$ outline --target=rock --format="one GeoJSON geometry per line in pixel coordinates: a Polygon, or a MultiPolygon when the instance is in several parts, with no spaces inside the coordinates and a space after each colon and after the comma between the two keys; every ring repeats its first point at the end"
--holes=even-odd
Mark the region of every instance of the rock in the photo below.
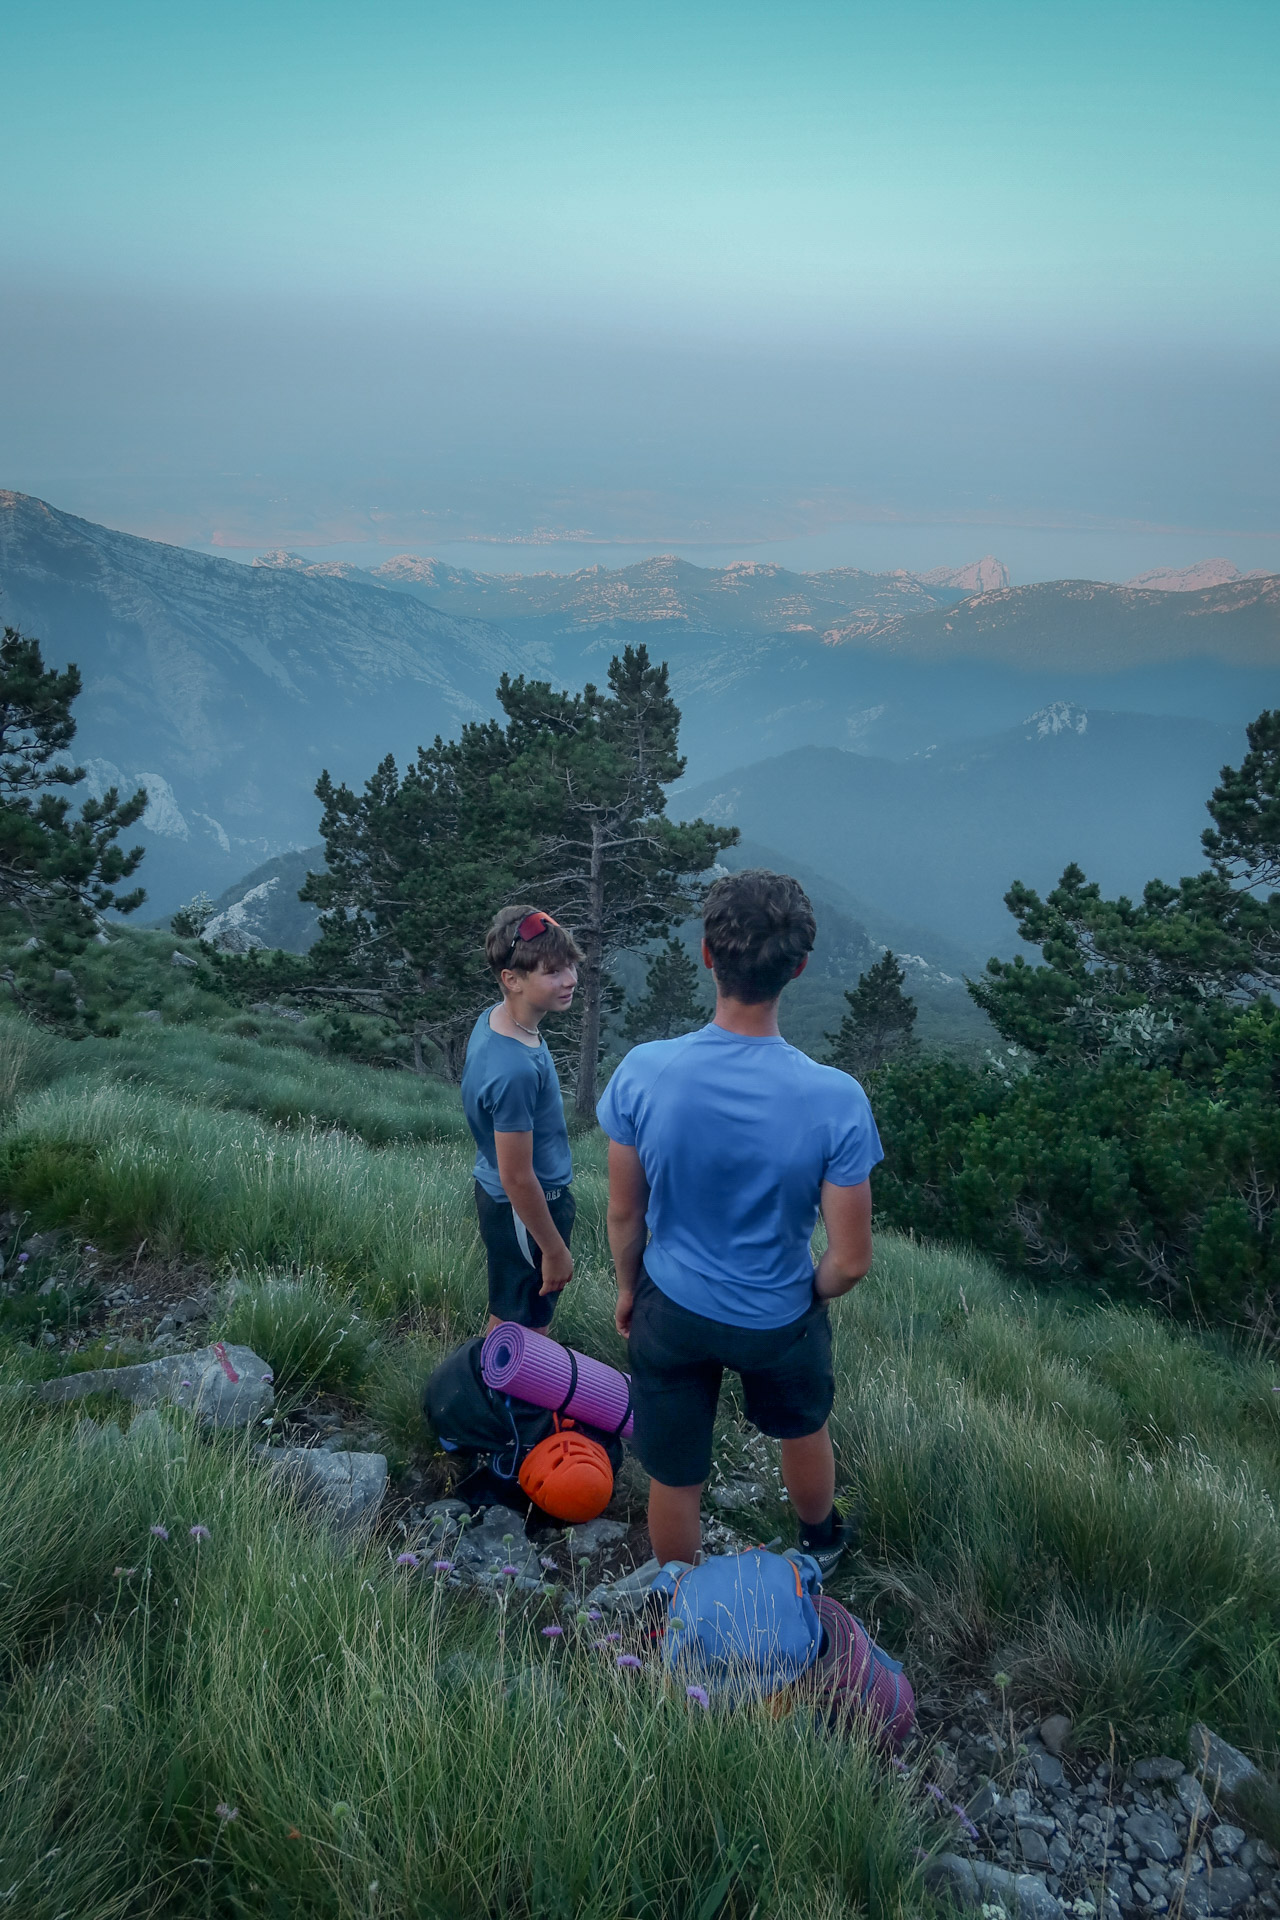
{"type": "Polygon", "coordinates": [[[988,1779],[969,1801],[965,1810],[968,1818],[975,1824],[987,1822],[1000,1806],[1000,1796],[992,1781],[988,1779]]]}
{"type": "Polygon", "coordinates": [[[522,1591],[532,1591],[542,1584],[542,1570],[537,1552],[527,1538],[522,1517],[510,1509],[494,1506],[487,1509],[478,1522],[461,1530],[456,1542],[450,1544],[446,1557],[453,1560],[457,1573],[467,1584],[491,1587],[510,1584],[522,1591]],[[508,1565],[516,1569],[514,1576],[503,1572],[508,1565]]]}
{"type": "Polygon", "coordinates": [[[1049,1850],[1045,1837],[1023,1821],[1017,1824],[1017,1850],[1023,1862],[1030,1867],[1047,1867],[1051,1864],[1049,1850]]]}
{"type": "Polygon", "coordinates": [[[105,932],[100,929],[94,936],[95,943],[104,946],[109,946],[113,943],[105,932]]]}
{"type": "Polygon", "coordinates": [[[1072,1724],[1070,1717],[1064,1714],[1056,1714],[1048,1717],[1040,1724],[1039,1731],[1040,1739],[1050,1754],[1056,1755],[1061,1753],[1071,1732],[1072,1724]]]}
{"type": "Polygon", "coordinates": [[[34,936],[30,936],[27,941],[23,943],[23,951],[36,951],[40,949],[40,941],[34,936]]]}
{"type": "Polygon", "coordinates": [[[1210,1803],[1196,1778],[1188,1773],[1184,1773],[1174,1787],[1177,1797],[1189,1817],[1203,1823],[1210,1817],[1212,1810],[1210,1803]]]}
{"type": "Polygon", "coordinates": [[[198,961],[175,949],[172,954],[171,965],[176,968],[198,969],[199,965],[198,961]]]}
{"type": "Polygon", "coordinates": [[[1047,1790],[1065,1787],[1066,1779],[1062,1761],[1051,1753],[1032,1750],[1029,1756],[1029,1764],[1040,1786],[1047,1790]]]}
{"type": "Polygon", "coordinates": [[[141,1020],[153,1023],[160,1023],[162,1016],[159,1010],[145,1010],[139,1012],[137,1017],[141,1020]]]}
{"type": "Polygon", "coordinates": [[[1126,1829],[1128,1836],[1143,1853],[1160,1864],[1166,1864],[1179,1858],[1182,1852],[1182,1845],[1172,1824],[1161,1815],[1140,1813],[1129,1819],[1126,1829]]]}
{"type": "Polygon", "coordinates": [[[1130,1771],[1130,1778],[1138,1783],[1171,1784],[1180,1779],[1185,1771],[1184,1764],[1165,1755],[1138,1761],[1130,1771]]]}
{"type": "Polygon", "coordinates": [[[643,1608],[653,1583],[661,1569],[659,1562],[654,1557],[623,1578],[612,1582],[606,1581],[599,1584],[586,1596],[586,1607],[597,1607],[610,1612],[638,1612],[643,1608]]]}
{"type": "Polygon", "coordinates": [[[743,1479],[731,1479],[713,1488],[710,1493],[711,1502],[722,1510],[731,1511],[742,1509],[760,1504],[766,1498],[766,1488],[762,1483],[743,1479]]]}
{"type": "Polygon", "coordinates": [[[1280,1789],[1243,1754],[1199,1722],[1191,1730],[1189,1745],[1194,1769],[1200,1775],[1207,1793],[1215,1805],[1223,1801],[1255,1825],[1263,1819],[1280,1820],[1280,1789]]]}
{"type": "Polygon", "coordinates": [[[627,1537],[630,1528],[624,1523],[603,1518],[598,1518],[591,1521],[576,1525],[567,1533],[567,1542],[575,1559],[581,1555],[593,1555],[607,1547],[618,1543],[627,1537]]]}
{"type": "Polygon", "coordinates": [[[981,1896],[984,1902],[999,1901],[1014,1920],[1062,1920],[1063,1909],[1059,1900],[1050,1893],[1042,1880],[1031,1874],[1015,1874],[976,1860],[972,1866],[981,1896]]]}
{"type": "Polygon", "coordinates": [[[944,1853],[927,1861],[921,1869],[921,1880],[931,1892],[951,1895],[961,1906],[978,1907],[981,1898],[976,1874],[973,1865],[967,1860],[953,1853],[944,1853]]]}
{"type": "Polygon", "coordinates": [[[370,1527],[385,1492],[388,1475],[386,1457],[376,1453],[322,1453],[315,1449],[261,1447],[256,1451],[273,1478],[286,1482],[302,1502],[319,1512],[336,1530],[349,1535],[359,1535],[370,1527]]]}
{"type": "Polygon", "coordinates": [[[69,969],[61,968],[54,968],[52,975],[52,979],[55,984],[67,985],[75,988],[75,976],[69,969]]]}
{"type": "Polygon", "coordinates": [[[52,1404],[68,1404],[94,1393],[116,1393],[140,1407],[153,1407],[168,1403],[194,1412],[205,1423],[216,1426],[246,1427],[271,1411],[274,1401],[270,1371],[261,1359],[247,1347],[218,1345],[124,1367],[97,1369],[44,1382],[38,1390],[38,1398],[52,1404]]]}
{"type": "Polygon", "coordinates": [[[32,1234],[24,1243],[22,1249],[32,1260],[51,1256],[63,1248],[67,1240],[65,1232],[56,1229],[32,1234]]]}
{"type": "Polygon", "coordinates": [[[1228,1860],[1239,1851],[1246,1838],[1243,1828],[1220,1822],[1210,1833],[1210,1844],[1220,1860],[1228,1860]]]}
{"type": "Polygon", "coordinates": [[[1239,1867],[1225,1865],[1188,1880],[1183,1895],[1183,1912],[1193,1920],[1203,1920],[1203,1916],[1227,1914],[1253,1895],[1254,1889],[1250,1875],[1239,1867]]]}
{"type": "Polygon", "coordinates": [[[1048,1842],[1049,1865],[1053,1872],[1060,1875],[1064,1872],[1071,1858],[1071,1849],[1069,1841],[1064,1834],[1057,1833],[1048,1842]]]}

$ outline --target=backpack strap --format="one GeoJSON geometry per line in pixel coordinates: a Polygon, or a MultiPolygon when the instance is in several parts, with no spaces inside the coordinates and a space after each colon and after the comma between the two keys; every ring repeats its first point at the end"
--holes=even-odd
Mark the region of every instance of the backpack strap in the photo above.
{"type": "Polygon", "coordinates": [[[556,1414],[563,1414],[576,1394],[578,1383],[578,1369],[577,1356],[573,1348],[565,1348],[570,1365],[570,1379],[568,1389],[559,1407],[554,1410],[556,1414]]]}

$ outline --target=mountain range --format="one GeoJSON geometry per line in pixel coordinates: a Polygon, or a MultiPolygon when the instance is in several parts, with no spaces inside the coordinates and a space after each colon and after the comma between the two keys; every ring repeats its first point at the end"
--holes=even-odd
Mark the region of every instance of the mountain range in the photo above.
{"type": "Polygon", "coordinates": [[[142,828],[151,908],[163,913],[202,888],[216,895],[265,860],[317,841],[319,770],[360,784],[389,750],[403,764],[421,742],[496,711],[495,684],[504,671],[575,685],[604,678],[611,654],[640,639],[670,664],[689,766],[677,813],[741,788],[732,817],[762,844],[826,872],[870,908],[955,939],[966,951],[993,946],[992,921],[965,905],[966,875],[998,902],[1032,837],[1012,845],[967,801],[993,773],[948,786],[941,770],[957,761],[1007,766],[1002,793],[1010,813],[1044,822],[1043,844],[1091,863],[1132,836],[1126,818],[1163,817],[1138,828],[1125,885],[1194,859],[1200,807],[1222,760],[1238,753],[1243,723],[1280,693],[1280,578],[1241,578],[1204,589],[1115,588],[1081,581],[1013,589],[995,560],[947,575],[795,574],[769,565],[706,569],[666,559],[566,576],[491,577],[404,556],[371,574],[279,556],[252,566],[104,529],[22,494],[0,492],[0,618],[40,638],[51,662],[77,661],[84,678],[76,749],[93,789],[146,784],[151,802],[142,828]],[[1023,754],[1022,721],[1066,703],[1092,716],[1061,773],[1045,788],[1044,764],[1023,754]],[[897,852],[864,870],[833,845],[828,800],[846,792],[850,808],[866,807],[877,844],[897,852]],[[933,894],[909,875],[934,871],[922,849],[932,839],[951,846],[955,872],[939,871],[933,894]],[[1141,719],[1146,795],[1124,769],[1132,741],[1121,725],[1141,719]],[[777,805],[749,820],[755,787],[777,793],[777,805]]]}

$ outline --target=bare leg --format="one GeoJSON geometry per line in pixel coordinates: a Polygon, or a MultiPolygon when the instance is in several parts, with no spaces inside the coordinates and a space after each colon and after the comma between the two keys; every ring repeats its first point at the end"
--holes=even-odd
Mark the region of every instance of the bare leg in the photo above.
{"type": "Polygon", "coordinates": [[[492,1331],[504,1323],[499,1317],[491,1313],[488,1318],[485,1330],[486,1334],[492,1331]]]}
{"type": "Polygon", "coordinates": [[[782,1475],[792,1504],[801,1523],[819,1526],[831,1513],[834,1502],[835,1476],[834,1456],[828,1427],[826,1423],[814,1434],[781,1442],[782,1475]]]}
{"type": "Polygon", "coordinates": [[[648,1525],[654,1554],[662,1564],[672,1559],[695,1563],[701,1550],[701,1530],[700,1507],[702,1485],[672,1488],[651,1479],[648,1510],[648,1525]]]}

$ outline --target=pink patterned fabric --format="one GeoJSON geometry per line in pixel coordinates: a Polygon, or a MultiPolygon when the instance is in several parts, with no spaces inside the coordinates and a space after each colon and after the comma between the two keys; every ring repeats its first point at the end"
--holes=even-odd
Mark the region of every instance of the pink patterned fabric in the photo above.
{"type": "Polygon", "coordinates": [[[823,1595],[815,1603],[826,1640],[813,1672],[819,1694],[827,1700],[833,1719],[866,1714],[889,1746],[900,1747],[915,1728],[914,1693],[902,1670],[879,1649],[853,1615],[839,1603],[823,1595]]]}

